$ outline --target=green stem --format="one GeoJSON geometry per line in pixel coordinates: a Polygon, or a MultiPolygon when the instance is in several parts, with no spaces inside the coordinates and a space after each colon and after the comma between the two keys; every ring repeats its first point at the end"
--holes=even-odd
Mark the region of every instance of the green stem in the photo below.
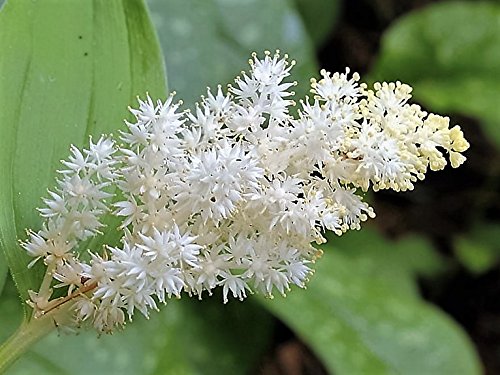
{"type": "Polygon", "coordinates": [[[47,295],[50,289],[50,286],[53,279],[53,273],[56,267],[56,266],[55,262],[53,262],[48,265],[41,285],[39,290],[38,295],[43,295],[43,294],[47,295]]]}
{"type": "MultiPolygon", "coordinates": [[[[56,266],[55,263],[52,263],[48,265],[43,279],[38,293],[38,296],[45,296],[49,301],[50,297],[50,287],[52,280],[53,276],[53,272],[56,266]]],[[[32,319],[34,318],[37,311],[38,310],[34,308],[33,310],[32,319]]]]}
{"type": "Polygon", "coordinates": [[[34,344],[57,327],[56,321],[59,322],[61,318],[64,319],[67,314],[67,309],[65,305],[38,318],[32,318],[29,322],[23,321],[23,322],[16,332],[14,332],[10,338],[0,346],[0,374],[2,374],[25,352],[34,344]]]}

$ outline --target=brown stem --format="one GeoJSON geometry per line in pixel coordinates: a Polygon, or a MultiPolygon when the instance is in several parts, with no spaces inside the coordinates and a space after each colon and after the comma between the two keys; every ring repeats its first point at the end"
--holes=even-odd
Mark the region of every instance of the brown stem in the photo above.
{"type": "Polygon", "coordinates": [[[83,295],[88,292],[96,288],[97,286],[97,282],[94,282],[87,285],[84,285],[72,293],[65,297],[61,297],[57,299],[52,301],[54,303],[49,309],[42,311],[43,315],[44,315],[57,308],[60,306],[76,297],[83,295]]]}

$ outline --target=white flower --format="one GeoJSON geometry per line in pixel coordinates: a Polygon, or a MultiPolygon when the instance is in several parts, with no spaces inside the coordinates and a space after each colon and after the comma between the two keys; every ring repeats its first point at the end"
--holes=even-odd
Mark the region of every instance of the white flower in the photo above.
{"type": "Polygon", "coordinates": [[[227,296],[230,291],[234,298],[237,298],[241,301],[247,297],[246,290],[252,290],[248,286],[245,281],[241,279],[238,275],[233,275],[227,272],[221,272],[220,275],[222,279],[219,284],[223,286],[223,298],[224,304],[228,302],[227,296]]]}
{"type": "Polygon", "coordinates": [[[233,104],[231,101],[232,97],[228,94],[224,94],[222,90],[222,86],[218,84],[216,97],[212,93],[209,87],[207,91],[207,96],[204,100],[204,103],[215,116],[218,121],[224,121],[226,117],[230,114],[233,109],[233,104]]]}
{"type": "MultiPolygon", "coordinates": [[[[130,109],[135,119],[120,133],[121,147],[109,137],[102,137],[83,151],[73,146],[55,187],[44,200],[45,207],[38,210],[45,220],[40,231],[28,231],[28,240],[20,244],[34,259],[29,266],[42,258],[54,280],[52,286],[67,287],[67,299],[73,301],[77,323],[90,322],[99,332],[110,332],[124,323],[126,313],[130,320],[137,309],[146,317],[172,296],[179,297],[185,292],[198,298],[218,287],[222,287],[223,303],[232,297],[243,301],[254,290],[269,296],[287,293],[292,285],[304,287],[313,271],[311,264],[320,255],[311,243],[323,244],[325,228],[339,235],[350,229],[359,229],[362,222],[376,215],[359,193],[370,189],[410,190],[417,179],[422,179],[428,169],[443,169],[447,152],[454,168],[466,160],[462,154],[469,146],[458,126],[449,129],[449,119],[424,112],[416,105],[408,104],[412,88],[399,82],[375,84],[373,91],[360,82],[359,74],[321,72],[321,80],[312,80],[311,88],[314,98],[301,101],[301,109],[295,118],[289,114],[295,82],[286,82],[294,62],[266,52],[264,58],[252,57],[249,72],[244,72],[226,92],[218,85],[215,96],[209,89],[193,112],[183,111],[172,93],[165,102],[139,99],[139,109],[130,109]],[[104,254],[91,248],[89,261],[77,255],[83,241],[103,231],[102,216],[111,211],[120,219],[121,245],[105,248],[104,254]]],[[[52,304],[49,290],[31,294],[31,303],[38,315],[52,304]]]]}

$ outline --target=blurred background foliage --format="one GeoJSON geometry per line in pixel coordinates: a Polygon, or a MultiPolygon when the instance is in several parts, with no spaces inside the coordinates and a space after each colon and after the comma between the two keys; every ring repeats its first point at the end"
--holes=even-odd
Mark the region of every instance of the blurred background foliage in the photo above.
{"type": "MultiPolygon", "coordinates": [[[[148,321],[138,318],[122,332],[97,338],[94,332],[83,332],[76,336],[59,331],[42,340],[7,373],[12,374],[429,374],[500,374],[500,221],[499,210],[500,176],[500,3],[496,1],[364,0],[147,0],[147,4],[160,41],[166,65],[168,85],[190,108],[207,87],[228,83],[246,66],[251,52],[279,49],[298,61],[293,76],[301,84],[295,89],[299,98],[308,93],[309,77],[318,76],[319,67],[332,71],[343,71],[347,65],[368,80],[400,80],[414,86],[414,100],[428,110],[451,116],[451,122],[460,124],[471,143],[466,164],[461,169],[432,173],[411,192],[401,193],[380,192],[369,198],[378,216],[362,230],[339,237],[331,236],[307,290],[293,290],[287,297],[268,300],[254,296],[244,303],[233,301],[224,306],[219,295],[199,301],[186,298],[171,302],[148,321]]],[[[0,261],[0,338],[2,342],[15,328],[23,316],[15,288],[7,273],[6,262],[0,261]]],[[[131,54],[144,52],[132,49],[131,54]]]]}

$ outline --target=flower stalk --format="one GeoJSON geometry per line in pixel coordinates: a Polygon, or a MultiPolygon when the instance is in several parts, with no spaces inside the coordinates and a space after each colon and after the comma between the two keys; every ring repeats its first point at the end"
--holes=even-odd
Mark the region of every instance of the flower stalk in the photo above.
{"type": "Polygon", "coordinates": [[[0,347],[0,374],[5,373],[10,366],[24,353],[33,345],[55,329],[60,325],[67,324],[68,320],[71,316],[71,304],[64,304],[38,317],[33,317],[28,321],[25,319],[20,326],[0,347]]]}

